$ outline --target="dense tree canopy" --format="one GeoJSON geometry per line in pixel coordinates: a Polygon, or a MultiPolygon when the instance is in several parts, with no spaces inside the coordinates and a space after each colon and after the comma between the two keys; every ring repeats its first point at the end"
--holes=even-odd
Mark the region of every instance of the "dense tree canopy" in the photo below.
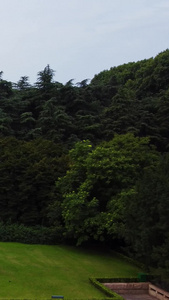
{"type": "Polygon", "coordinates": [[[62,196],[61,201],[63,222],[64,220],[65,233],[68,237],[76,240],[78,244],[83,241],[92,239],[97,240],[105,240],[108,235],[113,239],[121,235],[120,231],[123,225],[123,210],[121,198],[123,194],[128,194],[142,174],[145,168],[149,166],[154,165],[158,162],[159,156],[157,152],[149,147],[149,142],[147,138],[137,138],[130,134],[117,136],[111,141],[102,143],[95,148],[87,141],[77,143],[74,149],[70,151],[70,167],[66,175],[58,181],[57,186],[62,196]]]}
{"type": "Polygon", "coordinates": [[[0,138],[0,155],[1,159],[0,168],[0,221],[8,222],[21,223],[27,225],[36,225],[38,224],[43,225],[48,224],[47,217],[47,206],[51,203],[53,195],[53,190],[55,187],[55,181],[57,177],[63,175],[67,165],[67,160],[62,146],[49,141],[40,139],[29,142],[20,141],[14,138],[0,138]]]}
{"type": "Polygon", "coordinates": [[[117,241],[122,241],[128,254],[136,257],[144,262],[169,269],[169,263],[167,255],[169,249],[168,206],[168,166],[169,136],[168,132],[169,122],[169,50],[167,49],[155,57],[114,67],[99,73],[90,81],[85,79],[75,85],[72,78],[65,85],[54,80],[54,70],[48,65],[37,74],[37,80],[35,84],[31,85],[27,76],[22,76],[16,84],[3,79],[3,71],[0,72],[0,221],[6,223],[15,223],[27,226],[35,226],[40,225],[53,226],[59,230],[59,237],[62,232],[65,239],[78,244],[91,241],[99,241],[107,243],[112,247],[116,247],[117,241]]]}

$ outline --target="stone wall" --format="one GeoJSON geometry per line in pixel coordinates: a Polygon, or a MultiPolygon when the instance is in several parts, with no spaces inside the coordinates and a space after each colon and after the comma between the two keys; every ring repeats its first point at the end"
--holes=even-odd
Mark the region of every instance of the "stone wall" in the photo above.
{"type": "Polygon", "coordinates": [[[168,300],[169,300],[169,293],[155,286],[156,285],[149,284],[149,295],[153,296],[160,300],[165,300],[163,299],[168,300]]]}
{"type": "Polygon", "coordinates": [[[123,294],[127,293],[128,294],[144,294],[148,293],[149,287],[149,283],[147,282],[142,282],[138,283],[135,282],[131,283],[104,283],[104,285],[113,291],[117,292],[115,293],[123,294]]]}
{"type": "Polygon", "coordinates": [[[151,296],[155,297],[160,300],[169,300],[169,293],[155,286],[148,282],[143,282],[135,283],[137,282],[129,283],[123,283],[119,282],[121,283],[103,283],[105,286],[118,294],[123,295],[127,294],[134,295],[147,294],[151,296]]]}

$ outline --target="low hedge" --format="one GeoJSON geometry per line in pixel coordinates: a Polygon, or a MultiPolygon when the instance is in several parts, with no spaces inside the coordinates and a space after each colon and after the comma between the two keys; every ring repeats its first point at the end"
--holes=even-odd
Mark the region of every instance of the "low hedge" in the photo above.
{"type": "MultiPolygon", "coordinates": [[[[117,278],[113,278],[103,277],[101,278],[97,278],[98,281],[102,283],[110,282],[108,283],[115,282],[140,282],[139,277],[133,277],[123,278],[121,277],[117,278]]],[[[145,273],[146,277],[146,281],[150,282],[155,280],[159,280],[161,277],[160,275],[146,274],[145,273]]]]}
{"type": "MultiPolygon", "coordinates": [[[[104,277],[100,278],[96,278],[97,281],[101,283],[106,283],[121,282],[129,282],[127,283],[134,282],[140,282],[139,277],[133,277],[123,278],[121,277],[117,278],[113,278],[104,277]]],[[[148,274],[146,274],[146,281],[150,282],[155,280],[159,280],[161,278],[160,275],[148,274]]]]}
{"type": "MultiPolygon", "coordinates": [[[[105,283],[122,282],[139,282],[139,278],[129,277],[131,278],[109,278],[103,277],[101,278],[89,278],[90,282],[98,289],[104,293],[105,295],[111,299],[112,298],[115,300],[124,300],[124,298],[118,294],[111,290],[102,284],[105,283]]],[[[150,274],[146,274],[146,281],[150,282],[159,278],[159,276],[157,275],[150,274]]]]}
{"type": "Polygon", "coordinates": [[[114,283],[119,282],[137,282],[139,281],[138,278],[120,278],[122,277],[118,278],[108,278],[104,277],[102,278],[97,278],[96,280],[101,283],[111,283],[116,282],[114,283]]]}
{"type": "Polygon", "coordinates": [[[0,223],[0,241],[5,242],[17,242],[33,244],[57,244],[61,242],[62,240],[62,231],[60,228],[48,227],[39,226],[29,227],[26,226],[21,224],[5,224],[1,222],[0,223]]]}
{"type": "MultiPolygon", "coordinates": [[[[98,279],[94,278],[89,278],[90,282],[98,289],[105,294],[108,298],[105,299],[111,298],[109,299],[113,298],[115,300],[124,300],[124,298],[113,291],[112,291],[106,287],[101,283],[100,279],[96,278],[98,279]]],[[[106,281],[109,282],[111,281],[106,281]]]]}

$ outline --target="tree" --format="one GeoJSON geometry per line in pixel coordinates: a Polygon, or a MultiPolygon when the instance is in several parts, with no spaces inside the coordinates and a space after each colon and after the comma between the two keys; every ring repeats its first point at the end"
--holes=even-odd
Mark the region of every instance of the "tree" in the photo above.
{"type": "Polygon", "coordinates": [[[1,158],[0,169],[0,220],[4,222],[21,223],[29,226],[36,225],[48,225],[48,220],[47,216],[48,210],[48,205],[54,201],[54,197],[53,190],[55,186],[55,182],[58,177],[63,175],[67,166],[67,162],[64,149],[61,145],[57,145],[50,141],[39,139],[28,142],[18,140],[10,137],[11,138],[0,138],[0,154],[1,158]]]}
{"type": "Polygon", "coordinates": [[[2,136],[8,136],[12,134],[13,133],[11,127],[12,120],[11,117],[0,108],[0,132],[2,136]]]}
{"type": "Polygon", "coordinates": [[[78,244],[90,239],[102,240],[109,236],[113,239],[118,237],[120,233],[120,224],[123,224],[123,214],[118,215],[118,212],[123,204],[119,201],[122,193],[130,190],[141,175],[145,167],[155,163],[158,157],[157,153],[149,147],[149,140],[146,138],[139,139],[134,137],[131,133],[126,135],[116,136],[112,141],[103,143],[94,149],[90,143],[86,141],[82,142],[76,144],[74,149],[70,150],[70,168],[65,176],[58,181],[57,186],[63,198],[62,203],[62,214],[65,227],[65,235],[76,240],[78,244]],[[117,201],[118,207],[115,206],[117,201]]]}
{"type": "Polygon", "coordinates": [[[42,134],[45,138],[53,140],[56,142],[59,142],[67,140],[71,134],[74,128],[72,119],[65,111],[65,110],[64,106],[59,106],[55,98],[51,98],[50,100],[46,101],[42,107],[39,118],[37,124],[38,127],[42,129],[42,134]]]}
{"type": "Polygon", "coordinates": [[[6,98],[10,98],[8,97],[12,96],[13,93],[12,88],[12,83],[8,81],[0,79],[0,99],[6,98]]]}
{"type": "Polygon", "coordinates": [[[49,63],[44,69],[43,71],[38,72],[38,76],[37,80],[38,79],[36,83],[37,87],[43,91],[43,92],[48,93],[51,89],[53,85],[53,79],[55,71],[54,70],[50,68],[49,63]]]}
{"type": "Polygon", "coordinates": [[[30,87],[29,78],[28,76],[22,76],[18,82],[17,83],[17,87],[18,89],[23,91],[24,90],[28,89],[30,87]]]}
{"type": "Polygon", "coordinates": [[[125,195],[123,201],[129,204],[125,206],[124,213],[125,224],[124,237],[129,246],[130,254],[145,263],[147,267],[152,266],[160,267],[169,269],[169,261],[168,257],[169,245],[169,225],[168,221],[169,207],[169,156],[168,154],[161,157],[158,164],[157,164],[145,169],[143,175],[137,183],[131,194],[125,195]]]}

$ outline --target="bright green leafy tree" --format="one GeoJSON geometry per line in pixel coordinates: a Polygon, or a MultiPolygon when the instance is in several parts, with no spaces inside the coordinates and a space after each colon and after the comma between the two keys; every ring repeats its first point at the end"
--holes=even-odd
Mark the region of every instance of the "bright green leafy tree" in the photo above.
{"type": "Polygon", "coordinates": [[[122,193],[130,190],[141,175],[145,167],[154,163],[158,158],[157,152],[149,147],[149,140],[145,138],[138,139],[131,134],[127,134],[116,136],[112,141],[103,143],[95,148],[87,141],[77,143],[74,149],[70,151],[70,168],[65,177],[61,178],[57,185],[63,195],[62,210],[62,214],[65,226],[65,235],[75,239],[79,244],[87,240],[105,240],[107,235],[113,238],[120,236],[120,231],[123,225],[123,213],[117,214],[122,204],[119,200],[122,193]]]}

